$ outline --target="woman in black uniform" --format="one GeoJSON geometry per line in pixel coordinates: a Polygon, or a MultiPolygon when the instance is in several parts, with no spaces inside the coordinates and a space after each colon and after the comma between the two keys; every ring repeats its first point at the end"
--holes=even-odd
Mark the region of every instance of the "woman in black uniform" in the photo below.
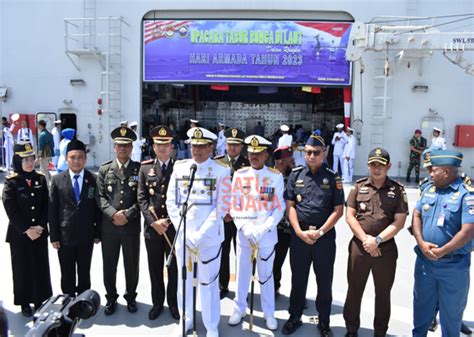
{"type": "Polygon", "coordinates": [[[33,313],[30,303],[34,304],[36,309],[47,299],[52,295],[48,254],[47,230],[48,194],[48,189],[45,176],[35,171],[35,154],[30,144],[16,144],[14,148],[13,165],[14,173],[6,177],[2,198],[5,210],[9,219],[6,241],[10,244],[14,289],[14,305],[21,305],[22,314],[27,317],[31,317],[33,313]]]}

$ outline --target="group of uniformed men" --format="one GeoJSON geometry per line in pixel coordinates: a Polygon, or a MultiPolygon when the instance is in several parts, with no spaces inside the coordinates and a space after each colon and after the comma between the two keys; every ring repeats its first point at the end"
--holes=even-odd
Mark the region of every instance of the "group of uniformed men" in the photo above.
{"type": "MultiPolygon", "coordinates": [[[[165,257],[173,256],[168,270],[167,301],[171,316],[176,319],[183,318],[181,330],[195,329],[193,286],[200,289],[203,322],[209,336],[217,336],[220,316],[220,299],[228,293],[230,248],[233,240],[237,263],[234,310],[228,321],[229,325],[238,325],[247,314],[247,303],[250,299],[252,314],[254,279],[259,282],[261,306],[268,330],[276,330],[278,325],[274,315],[276,295],[280,286],[281,269],[289,247],[292,285],[290,297],[289,318],[282,328],[283,335],[291,334],[301,326],[310,266],[313,265],[318,288],[315,306],[319,314],[318,328],[322,336],[332,336],[330,325],[333,271],[336,249],[336,234],[334,226],[343,214],[344,196],[342,182],[338,175],[324,164],[326,144],[316,133],[310,136],[305,146],[306,166],[293,167],[292,148],[288,146],[278,148],[273,152],[276,168],[264,165],[270,154],[271,143],[260,135],[246,135],[236,127],[225,130],[226,154],[211,159],[217,136],[205,128],[195,127],[188,130],[192,158],[175,162],[171,159],[173,131],[166,126],[157,126],[151,132],[156,159],[138,163],[130,159],[135,132],[126,127],[119,127],[112,131],[116,158],[102,165],[99,170],[95,196],[102,215],[100,235],[94,236],[102,242],[103,267],[107,301],[105,315],[114,314],[117,300],[116,273],[121,248],[124,260],[128,312],[137,312],[136,291],[138,280],[140,233],[140,211],[145,219],[145,244],[147,249],[153,306],[149,313],[149,319],[156,319],[162,311],[165,297],[163,269],[165,257]],[[244,144],[247,148],[248,159],[243,153],[244,144]],[[187,295],[183,306],[183,289],[187,295]],[[171,248],[177,232],[176,245],[171,248]]],[[[452,331],[459,331],[468,291],[471,241],[474,237],[474,192],[457,177],[463,154],[453,151],[433,151],[431,155],[432,179],[424,189],[414,212],[413,232],[417,242],[414,299],[414,335],[425,337],[437,304],[439,306],[443,335],[450,336],[452,331]]],[[[368,156],[369,177],[358,180],[347,197],[346,220],[354,235],[350,243],[347,274],[348,290],[344,308],[347,336],[357,336],[360,323],[360,306],[367,279],[372,271],[376,296],[375,303],[374,336],[386,336],[390,316],[390,293],[395,276],[397,253],[394,237],[404,225],[408,212],[407,198],[403,186],[387,177],[391,158],[385,149],[375,148],[368,156]]],[[[75,195],[77,180],[90,182],[90,176],[70,175],[75,195]]],[[[61,259],[74,259],[75,251],[65,251],[61,259]]],[[[59,249],[60,228],[56,234],[50,237],[59,249]]],[[[70,151],[85,149],[76,142],[70,151]]],[[[95,186],[87,188],[87,194],[94,193],[95,186]]],[[[87,254],[91,255],[91,246],[87,246],[87,254]]],[[[74,278],[63,284],[76,283],[74,278]]],[[[77,199],[82,194],[77,186],[77,199]]],[[[56,178],[53,187],[61,182],[56,178]]]]}
{"type": "MultiPolygon", "coordinates": [[[[158,317],[163,308],[164,296],[163,270],[165,255],[174,254],[168,273],[167,301],[172,316],[177,319],[184,313],[184,332],[194,328],[192,285],[200,287],[202,318],[208,336],[217,336],[220,316],[220,299],[227,295],[230,276],[229,257],[232,241],[236,250],[237,269],[236,273],[237,289],[229,325],[238,325],[246,315],[250,282],[256,272],[260,290],[261,305],[267,328],[277,330],[277,322],[274,316],[275,298],[281,281],[281,269],[289,247],[292,284],[288,320],[281,331],[288,336],[301,326],[310,265],[313,265],[318,287],[316,305],[319,316],[318,328],[322,336],[332,336],[330,321],[333,270],[336,249],[334,225],[343,214],[344,196],[341,178],[324,163],[325,142],[316,133],[308,139],[305,148],[306,166],[293,167],[292,148],[284,145],[273,152],[276,168],[266,167],[271,143],[260,135],[247,136],[237,128],[224,129],[226,153],[211,159],[217,135],[201,127],[193,127],[186,133],[190,140],[192,158],[174,162],[171,158],[173,132],[167,126],[158,126],[151,131],[156,159],[142,162],[141,166],[129,159],[134,133],[123,127],[113,131],[117,159],[103,165],[99,170],[98,185],[102,211],[110,221],[110,232],[103,236],[104,275],[107,292],[106,315],[114,312],[116,300],[115,277],[120,244],[123,248],[126,273],[128,310],[136,311],[135,295],[138,277],[139,208],[145,217],[145,241],[148,254],[153,306],[149,314],[150,320],[158,317]],[[183,308],[182,280],[186,280],[186,302],[183,308]],[[173,252],[171,246],[178,229],[178,237],[173,252]],[[184,202],[186,205],[186,218],[182,219],[184,202]],[[244,156],[244,144],[248,155],[244,156]]],[[[474,224],[474,197],[471,187],[457,180],[457,171],[463,155],[454,151],[432,151],[431,156],[433,174],[414,211],[413,229],[418,245],[416,249],[418,256],[415,274],[414,335],[426,335],[437,301],[439,306],[443,333],[460,328],[462,312],[466,304],[468,287],[464,271],[468,268],[474,224]],[[446,278],[436,271],[451,268],[456,271],[448,280],[454,283],[448,287],[446,278]],[[464,289],[454,297],[451,292],[456,287],[464,289]]],[[[404,225],[408,212],[407,196],[402,185],[388,178],[391,158],[386,150],[377,148],[370,152],[368,159],[369,177],[357,181],[347,197],[346,221],[355,235],[350,243],[347,276],[349,285],[344,310],[347,331],[346,336],[356,336],[360,325],[360,306],[366,282],[371,271],[374,279],[376,298],[375,305],[374,336],[386,336],[390,316],[390,294],[396,272],[397,248],[394,238],[404,225]]]]}

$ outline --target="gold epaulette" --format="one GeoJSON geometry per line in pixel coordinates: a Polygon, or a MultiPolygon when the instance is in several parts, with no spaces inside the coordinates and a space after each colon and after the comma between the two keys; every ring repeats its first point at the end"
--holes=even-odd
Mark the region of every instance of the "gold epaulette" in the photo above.
{"type": "Polygon", "coordinates": [[[13,172],[13,173],[7,176],[6,177],[7,181],[8,180],[12,179],[18,176],[18,173],[17,172],[13,172]]]}
{"type": "Polygon", "coordinates": [[[143,161],[139,164],[144,165],[150,164],[154,162],[154,159],[151,159],[143,161]]]}

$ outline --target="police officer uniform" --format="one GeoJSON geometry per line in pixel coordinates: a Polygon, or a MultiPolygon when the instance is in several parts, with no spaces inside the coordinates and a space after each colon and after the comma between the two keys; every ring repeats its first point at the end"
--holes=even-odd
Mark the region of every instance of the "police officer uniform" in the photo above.
{"type": "MultiPolygon", "coordinates": [[[[168,219],[168,215],[166,207],[166,194],[171,174],[173,170],[174,161],[171,157],[165,162],[161,162],[157,159],[154,159],[142,162],[139,175],[138,198],[139,205],[145,220],[144,223],[145,241],[148,257],[148,265],[151,283],[151,290],[153,307],[149,314],[149,319],[155,319],[160,313],[163,307],[165,296],[164,279],[163,272],[165,255],[171,254],[171,248],[164,235],[160,235],[151,225],[155,221],[161,219],[168,219]]],[[[168,270],[167,301],[171,314],[175,319],[179,319],[179,313],[177,307],[177,269],[176,260],[174,257],[168,270]]],[[[172,142],[173,138],[173,133],[171,129],[166,126],[160,125],[150,131],[150,135],[155,144],[168,144],[172,142]]],[[[175,235],[175,229],[171,224],[166,231],[166,235],[171,243],[175,235]]]]}
{"type": "MultiPolygon", "coordinates": [[[[180,228],[176,244],[176,251],[178,267],[178,305],[181,315],[183,315],[182,298],[182,269],[183,259],[186,263],[186,280],[185,329],[189,331],[193,322],[192,308],[193,264],[196,256],[192,253],[197,253],[197,275],[199,288],[201,296],[202,318],[208,336],[218,336],[218,327],[220,316],[220,303],[218,282],[220,262],[221,244],[224,238],[224,231],[221,219],[227,212],[228,205],[224,206],[224,199],[225,195],[229,196],[230,182],[230,175],[229,168],[215,160],[209,158],[205,162],[197,163],[192,159],[180,160],[175,163],[168,187],[166,205],[169,217],[177,231],[181,219],[180,212],[182,204],[188,195],[189,182],[192,164],[196,165],[195,177],[189,193],[188,208],[186,223],[186,240],[185,247],[183,247],[183,224],[180,228]]],[[[187,134],[192,145],[212,144],[216,139],[216,135],[201,127],[196,127],[188,130],[187,134]]]]}
{"type": "MultiPolygon", "coordinates": [[[[236,249],[236,235],[237,231],[233,220],[227,221],[224,218],[224,230],[225,238],[222,244],[222,248],[221,263],[219,275],[219,283],[221,298],[223,298],[228,291],[228,288],[230,276],[230,263],[229,259],[230,255],[231,242],[234,242],[234,253],[236,249]]],[[[227,154],[215,157],[214,159],[226,165],[230,168],[230,173],[232,179],[235,171],[239,170],[239,169],[250,165],[247,157],[240,153],[237,158],[232,158],[227,154]]],[[[229,128],[223,133],[227,144],[243,144],[245,138],[245,134],[242,130],[235,128],[229,128]]]]}
{"type": "Polygon", "coordinates": [[[8,217],[8,226],[6,240],[10,245],[12,273],[13,277],[14,305],[21,305],[23,315],[28,317],[32,316],[31,302],[37,307],[52,295],[48,254],[48,244],[47,240],[48,234],[47,224],[48,206],[48,190],[45,176],[35,171],[25,173],[21,166],[22,159],[35,155],[30,143],[16,144],[13,149],[15,153],[13,160],[13,167],[15,172],[6,177],[2,198],[5,211],[8,217]],[[41,226],[43,233],[34,241],[25,232],[33,226],[41,226]]]}
{"type": "MultiPolygon", "coordinates": [[[[279,289],[281,285],[280,283],[282,275],[281,270],[283,265],[286,258],[289,247],[291,238],[291,225],[289,224],[285,211],[284,215],[280,221],[277,226],[277,230],[278,240],[275,246],[275,258],[273,267],[273,271],[274,285],[275,293],[278,294],[279,289]]],[[[293,157],[293,151],[292,147],[286,146],[275,149],[273,153],[273,157],[275,161],[290,157],[293,157]]],[[[284,181],[284,188],[287,184],[288,175],[282,172],[283,177],[284,181]]]]}
{"type": "MultiPolygon", "coordinates": [[[[123,297],[127,300],[129,312],[136,312],[136,289],[138,284],[139,266],[140,229],[140,211],[137,200],[137,193],[140,164],[129,159],[127,163],[122,164],[115,159],[105,163],[99,168],[97,184],[98,188],[98,204],[103,213],[101,230],[104,282],[107,301],[105,314],[110,315],[115,311],[116,301],[118,297],[116,286],[116,274],[120,251],[122,247],[126,284],[126,293],[123,297]],[[115,225],[112,218],[119,210],[124,210],[128,222],[124,225],[115,225]]],[[[112,131],[111,136],[116,144],[130,144],[137,138],[134,131],[125,127],[118,127],[112,131]]]]}
{"type": "MultiPolygon", "coordinates": [[[[458,336],[461,326],[462,314],[466,305],[469,288],[469,273],[473,235],[463,245],[455,240],[461,230],[466,235],[465,225],[474,226],[474,189],[463,182],[461,177],[457,177],[447,186],[443,188],[437,187],[432,183],[426,187],[417,203],[415,216],[421,224],[421,228],[417,228],[418,224],[414,220],[414,231],[418,245],[414,248],[417,255],[415,266],[414,304],[414,323],[413,336],[426,336],[427,332],[432,320],[436,306],[439,302],[442,336],[458,336]],[[440,250],[430,258],[425,255],[420,247],[423,242],[435,244],[440,250]],[[449,243],[457,245],[454,249],[448,246],[449,243]]],[[[460,167],[463,157],[462,153],[455,151],[445,151],[431,151],[431,163],[433,167],[447,166],[460,167]]]]}
{"type": "MultiPolygon", "coordinates": [[[[384,239],[380,235],[388,226],[394,224],[396,214],[408,215],[408,209],[407,198],[403,186],[387,177],[382,187],[377,188],[371,177],[366,177],[358,180],[350,192],[346,202],[347,207],[357,210],[356,218],[364,234],[374,237],[382,256],[374,257],[364,250],[363,243],[355,234],[349,245],[348,270],[347,268],[348,289],[344,306],[343,315],[345,320],[347,332],[346,336],[356,336],[360,325],[360,310],[363,293],[369,275],[372,271],[375,290],[375,303],[374,336],[385,336],[390,318],[390,293],[394,281],[398,251],[394,238],[384,239]]],[[[390,161],[389,153],[385,149],[377,148],[369,152],[368,164],[377,163],[384,165],[389,165],[390,161]]]]}
{"type": "MultiPolygon", "coordinates": [[[[237,230],[237,242],[238,246],[237,255],[237,290],[234,302],[234,312],[229,320],[229,325],[237,325],[245,315],[247,306],[247,298],[252,272],[252,248],[258,247],[256,266],[261,292],[261,305],[266,321],[267,328],[274,331],[277,327],[277,323],[274,317],[275,303],[273,275],[273,264],[275,256],[275,245],[277,241],[277,232],[276,227],[282,218],[285,210],[285,203],[283,197],[284,184],[283,176],[275,169],[264,166],[260,169],[245,167],[235,172],[232,184],[232,193],[233,197],[231,211],[237,230]]],[[[256,135],[251,135],[245,139],[248,153],[259,153],[267,150],[271,143],[263,137],[256,135]]]]}
{"type": "MultiPolygon", "coordinates": [[[[300,319],[303,313],[310,266],[313,265],[318,288],[316,300],[316,308],[319,314],[319,322],[318,327],[322,336],[330,336],[332,333],[330,329],[330,316],[332,300],[332,285],[333,273],[336,250],[336,232],[332,225],[323,229],[328,219],[338,205],[342,207],[344,200],[344,194],[341,180],[338,174],[330,169],[323,163],[314,174],[309,167],[296,167],[289,176],[285,195],[285,199],[294,203],[298,222],[292,224],[290,251],[290,262],[292,274],[292,282],[289,311],[290,317],[281,331],[285,334],[292,334],[301,324],[300,319]],[[301,231],[313,230],[318,231],[319,237],[315,243],[311,245],[303,241],[297,234],[298,226],[301,231]]],[[[320,148],[324,152],[325,144],[323,138],[317,135],[313,135],[308,138],[306,145],[320,148]]]]}

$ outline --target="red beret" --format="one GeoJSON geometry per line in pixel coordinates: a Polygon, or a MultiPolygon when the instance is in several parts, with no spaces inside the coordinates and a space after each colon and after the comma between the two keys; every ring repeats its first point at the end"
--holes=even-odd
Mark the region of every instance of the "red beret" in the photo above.
{"type": "Polygon", "coordinates": [[[293,152],[292,147],[288,146],[283,146],[274,150],[273,155],[275,160],[283,159],[286,158],[291,157],[293,156],[293,152]]]}

